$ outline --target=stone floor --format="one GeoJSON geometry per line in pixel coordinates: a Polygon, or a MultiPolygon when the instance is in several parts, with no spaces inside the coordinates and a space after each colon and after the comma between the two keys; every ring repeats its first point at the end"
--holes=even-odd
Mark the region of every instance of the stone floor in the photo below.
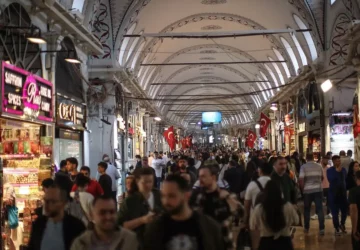
{"type": "Polygon", "coordinates": [[[297,230],[294,239],[294,244],[295,250],[327,250],[348,250],[352,249],[351,242],[350,234],[351,230],[351,226],[350,217],[348,217],[346,225],[348,233],[347,235],[339,236],[334,237],[334,228],[333,230],[332,220],[326,220],[325,229],[325,236],[319,236],[318,231],[318,221],[310,221],[310,229],[309,234],[305,235],[302,228],[297,228],[297,230]]]}

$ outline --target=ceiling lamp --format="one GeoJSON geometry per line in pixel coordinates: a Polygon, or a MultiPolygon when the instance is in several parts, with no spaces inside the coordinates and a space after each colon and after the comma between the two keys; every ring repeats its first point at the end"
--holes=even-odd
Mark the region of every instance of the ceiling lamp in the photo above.
{"type": "Polygon", "coordinates": [[[277,111],[278,110],[278,106],[277,103],[272,103],[270,109],[274,111],[277,111]]]}
{"type": "Polygon", "coordinates": [[[321,88],[324,93],[331,89],[333,85],[332,84],[332,83],[329,79],[327,80],[321,84],[321,88]]]}
{"type": "Polygon", "coordinates": [[[260,128],[260,124],[258,122],[255,126],[256,129],[259,129],[260,128]]]}
{"type": "Polygon", "coordinates": [[[47,42],[41,35],[41,30],[38,28],[33,28],[31,33],[32,34],[26,37],[29,42],[36,44],[46,44],[47,42]],[[38,32],[35,32],[35,30],[38,30],[38,32]]]}
{"type": "Polygon", "coordinates": [[[80,64],[81,62],[80,58],[79,60],[74,50],[70,50],[69,52],[68,50],[68,55],[64,60],[70,63],[75,64],[80,64]]]}
{"type": "Polygon", "coordinates": [[[159,117],[154,117],[154,120],[157,121],[161,121],[161,118],[159,117]]]}

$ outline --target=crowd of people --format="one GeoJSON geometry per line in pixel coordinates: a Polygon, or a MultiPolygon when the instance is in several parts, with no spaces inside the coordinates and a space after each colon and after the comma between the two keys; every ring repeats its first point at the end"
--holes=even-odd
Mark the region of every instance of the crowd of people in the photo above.
{"type": "Polygon", "coordinates": [[[293,250],[292,238],[296,232],[295,228],[303,225],[304,233],[309,233],[311,220],[319,220],[319,236],[325,235],[325,219],[332,219],[336,235],[347,234],[345,223],[349,212],[352,224],[352,240],[354,249],[359,249],[360,231],[360,178],[359,163],[351,159],[351,151],[341,151],[339,155],[334,155],[330,152],[319,159],[320,164],[314,161],[314,155],[309,153],[304,160],[296,151],[290,156],[266,150],[254,150],[249,152],[225,147],[211,148],[204,147],[194,150],[183,150],[170,153],[154,152],[146,156],[137,155],[136,165],[126,174],[126,191],[117,196],[117,181],[120,177],[118,170],[110,162],[110,157],[104,154],[103,161],[98,164],[97,179],[90,179],[90,168],[85,166],[79,167],[76,158],[69,158],[61,162],[60,169],[53,179],[44,180],[42,184],[44,192],[44,206],[37,209],[38,219],[34,222],[28,250],[103,250],[107,249],[116,250],[226,250],[240,249],[245,246],[252,249],[267,250],[274,249],[293,250]],[[233,231],[239,225],[240,233],[234,238],[233,231]],[[299,206],[302,202],[304,206],[303,222],[299,206]],[[315,203],[315,214],[311,217],[311,205],[315,203]]]}

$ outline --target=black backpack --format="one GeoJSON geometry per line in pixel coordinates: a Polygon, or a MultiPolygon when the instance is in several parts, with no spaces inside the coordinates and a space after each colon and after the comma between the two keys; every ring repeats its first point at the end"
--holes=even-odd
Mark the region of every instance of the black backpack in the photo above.
{"type": "Polygon", "coordinates": [[[261,203],[262,203],[264,195],[263,189],[264,191],[264,189],[261,184],[258,180],[253,181],[255,182],[260,190],[260,191],[257,195],[255,200],[255,204],[253,204],[253,207],[257,207],[255,206],[257,205],[261,203]]]}

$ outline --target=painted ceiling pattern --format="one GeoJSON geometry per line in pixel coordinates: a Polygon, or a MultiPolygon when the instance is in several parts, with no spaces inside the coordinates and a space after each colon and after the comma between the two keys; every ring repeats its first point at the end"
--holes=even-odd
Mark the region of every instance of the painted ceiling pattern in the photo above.
{"type": "MultiPolygon", "coordinates": [[[[278,89],[299,73],[298,69],[313,62],[324,49],[325,43],[324,7],[328,1],[324,0],[305,1],[301,0],[247,0],[184,0],[171,3],[167,0],[109,0],[107,16],[101,16],[99,11],[98,28],[107,18],[111,20],[111,27],[102,27],[98,35],[102,42],[115,52],[124,51],[119,65],[131,69],[139,84],[152,99],[160,95],[195,93],[199,94],[203,92],[209,94],[219,93],[238,94],[238,98],[212,101],[216,107],[226,108],[221,103],[233,104],[235,100],[253,104],[247,106],[251,112],[236,112],[234,120],[245,123],[250,122],[254,112],[271,99],[278,89]],[[312,30],[308,32],[292,34],[272,34],[245,39],[243,44],[241,39],[221,39],[217,40],[207,39],[182,39],[136,38],[126,39],[122,35],[129,34],[149,33],[204,32],[245,31],[275,29],[287,29],[287,28],[312,30]],[[268,63],[244,64],[201,64],[201,63],[225,61],[239,62],[269,61],[268,63]],[[142,63],[166,64],[171,63],[186,63],[178,66],[141,66],[142,63]],[[173,83],[205,83],[194,85],[152,85],[152,83],[173,83]],[[252,81],[247,84],[206,84],[216,82],[231,82],[233,81],[252,81]],[[260,8],[267,9],[261,16],[258,12],[260,8]],[[200,64],[183,66],[188,62],[196,62],[200,64]],[[286,61],[282,63],[271,62],[271,61],[286,61]],[[249,12],[249,6],[255,6],[249,12]],[[110,46],[108,41],[109,37],[112,41],[110,46]],[[162,5],[166,11],[162,11],[162,5]]],[[[356,0],[336,0],[343,3],[346,11],[340,15],[334,24],[335,32],[331,36],[333,52],[332,64],[342,63],[346,50],[346,45],[339,43],[339,37],[345,32],[345,27],[351,19],[358,15],[358,4],[356,0]]],[[[164,117],[177,117],[170,110],[170,106],[161,105],[161,101],[156,103],[164,117]]],[[[195,105],[182,106],[176,105],[176,109],[184,111],[198,110],[195,105]]]]}

